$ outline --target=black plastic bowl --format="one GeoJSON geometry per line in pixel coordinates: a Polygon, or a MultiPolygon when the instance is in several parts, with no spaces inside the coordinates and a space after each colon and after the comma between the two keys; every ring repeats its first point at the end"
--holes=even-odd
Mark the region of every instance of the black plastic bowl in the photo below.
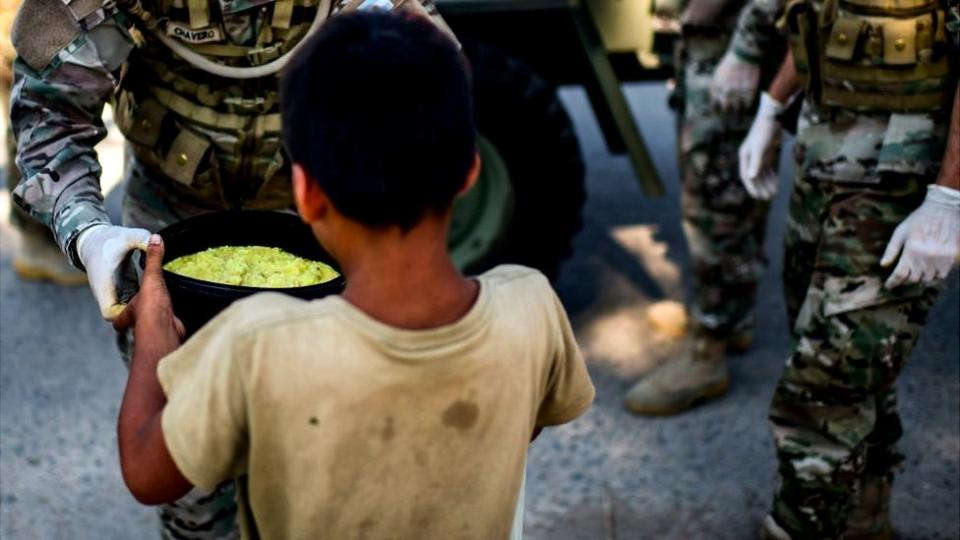
{"type": "MultiPolygon", "coordinates": [[[[305,258],[324,262],[336,268],[336,263],[319,244],[308,227],[295,214],[267,211],[240,210],[209,213],[189,218],[162,229],[159,233],[164,241],[165,249],[164,264],[181,256],[220,246],[259,246],[276,247],[305,258]]],[[[165,281],[171,297],[175,314],[182,320],[189,336],[236,300],[264,291],[279,292],[303,299],[315,299],[341,292],[345,284],[342,276],[325,283],[310,286],[271,289],[220,284],[187,277],[164,270],[165,281]]]]}

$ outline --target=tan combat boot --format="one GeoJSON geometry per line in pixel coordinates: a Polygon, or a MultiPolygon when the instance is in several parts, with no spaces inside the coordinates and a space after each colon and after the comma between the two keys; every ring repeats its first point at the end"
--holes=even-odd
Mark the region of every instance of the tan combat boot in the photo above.
{"type": "Polygon", "coordinates": [[[893,536],[893,528],[890,516],[890,508],[891,484],[883,479],[875,476],[867,476],[861,482],[859,495],[847,519],[846,540],[891,540],[893,536]]]}
{"type": "Polygon", "coordinates": [[[686,410],[698,403],[716,398],[724,394],[728,389],[730,380],[725,358],[726,341],[710,337],[699,331],[693,331],[685,339],[684,347],[681,355],[662,364],[646,375],[627,393],[624,406],[633,413],[643,415],[673,415],[686,410]]]}
{"type": "Polygon", "coordinates": [[[73,286],[87,283],[86,275],[72,266],[56,245],[51,242],[47,237],[27,232],[20,235],[20,246],[14,257],[13,264],[15,271],[22,279],[36,281],[49,281],[62,285],[73,286]]]}
{"type": "MultiPolygon", "coordinates": [[[[691,318],[685,305],[679,302],[671,300],[667,300],[653,303],[647,308],[646,317],[653,331],[660,336],[673,339],[684,337],[689,333],[697,331],[691,323],[691,318]]],[[[731,335],[727,340],[727,351],[734,353],[744,353],[752,347],[753,337],[752,330],[742,330],[731,335]]]]}

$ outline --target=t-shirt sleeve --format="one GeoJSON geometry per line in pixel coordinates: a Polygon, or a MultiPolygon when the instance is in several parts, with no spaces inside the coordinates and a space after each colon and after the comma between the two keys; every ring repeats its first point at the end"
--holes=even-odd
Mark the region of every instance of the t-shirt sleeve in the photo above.
{"type": "Polygon", "coordinates": [[[203,489],[212,489],[222,481],[242,474],[246,468],[247,440],[245,394],[241,371],[251,339],[241,334],[236,325],[238,305],[236,304],[215,318],[193,336],[180,348],[161,360],[158,369],[158,376],[168,401],[162,413],[162,429],[167,448],[180,471],[191,483],[203,489]]]}
{"type": "Polygon", "coordinates": [[[550,299],[551,320],[554,328],[548,335],[552,336],[554,354],[551,359],[545,393],[537,414],[536,426],[541,427],[557,425],[569,422],[583,414],[591,405],[595,396],[595,390],[565,311],[559,299],[547,283],[546,286],[550,299]]]}

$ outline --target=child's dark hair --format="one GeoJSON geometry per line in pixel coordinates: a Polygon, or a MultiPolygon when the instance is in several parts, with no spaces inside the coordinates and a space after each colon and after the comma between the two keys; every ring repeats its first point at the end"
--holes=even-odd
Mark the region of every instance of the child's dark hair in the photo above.
{"type": "Polygon", "coordinates": [[[280,86],[285,147],[293,161],[303,166],[328,195],[336,208],[348,217],[372,227],[396,225],[408,231],[429,212],[447,210],[463,184],[474,159],[476,141],[468,68],[453,40],[422,16],[360,12],[334,16],[306,43],[287,68],[280,86]]]}

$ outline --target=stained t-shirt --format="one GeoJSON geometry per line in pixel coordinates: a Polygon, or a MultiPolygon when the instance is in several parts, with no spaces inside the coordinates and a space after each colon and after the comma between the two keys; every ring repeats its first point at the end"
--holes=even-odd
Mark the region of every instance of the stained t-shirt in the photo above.
{"type": "Polygon", "coordinates": [[[164,438],[177,467],[192,484],[209,489],[226,479],[247,476],[240,484],[242,527],[245,537],[298,539],[347,538],[506,538],[510,531],[530,437],[535,427],[562,424],[579,416],[592,404],[594,390],[565,313],[545,277],[531,269],[503,265],[479,277],[480,291],[474,306],[456,323],[428,330],[403,330],[376,321],[338,296],[309,302],[274,293],[260,294],[233,304],[158,365],[159,378],[168,399],[162,418],[164,438]]]}

